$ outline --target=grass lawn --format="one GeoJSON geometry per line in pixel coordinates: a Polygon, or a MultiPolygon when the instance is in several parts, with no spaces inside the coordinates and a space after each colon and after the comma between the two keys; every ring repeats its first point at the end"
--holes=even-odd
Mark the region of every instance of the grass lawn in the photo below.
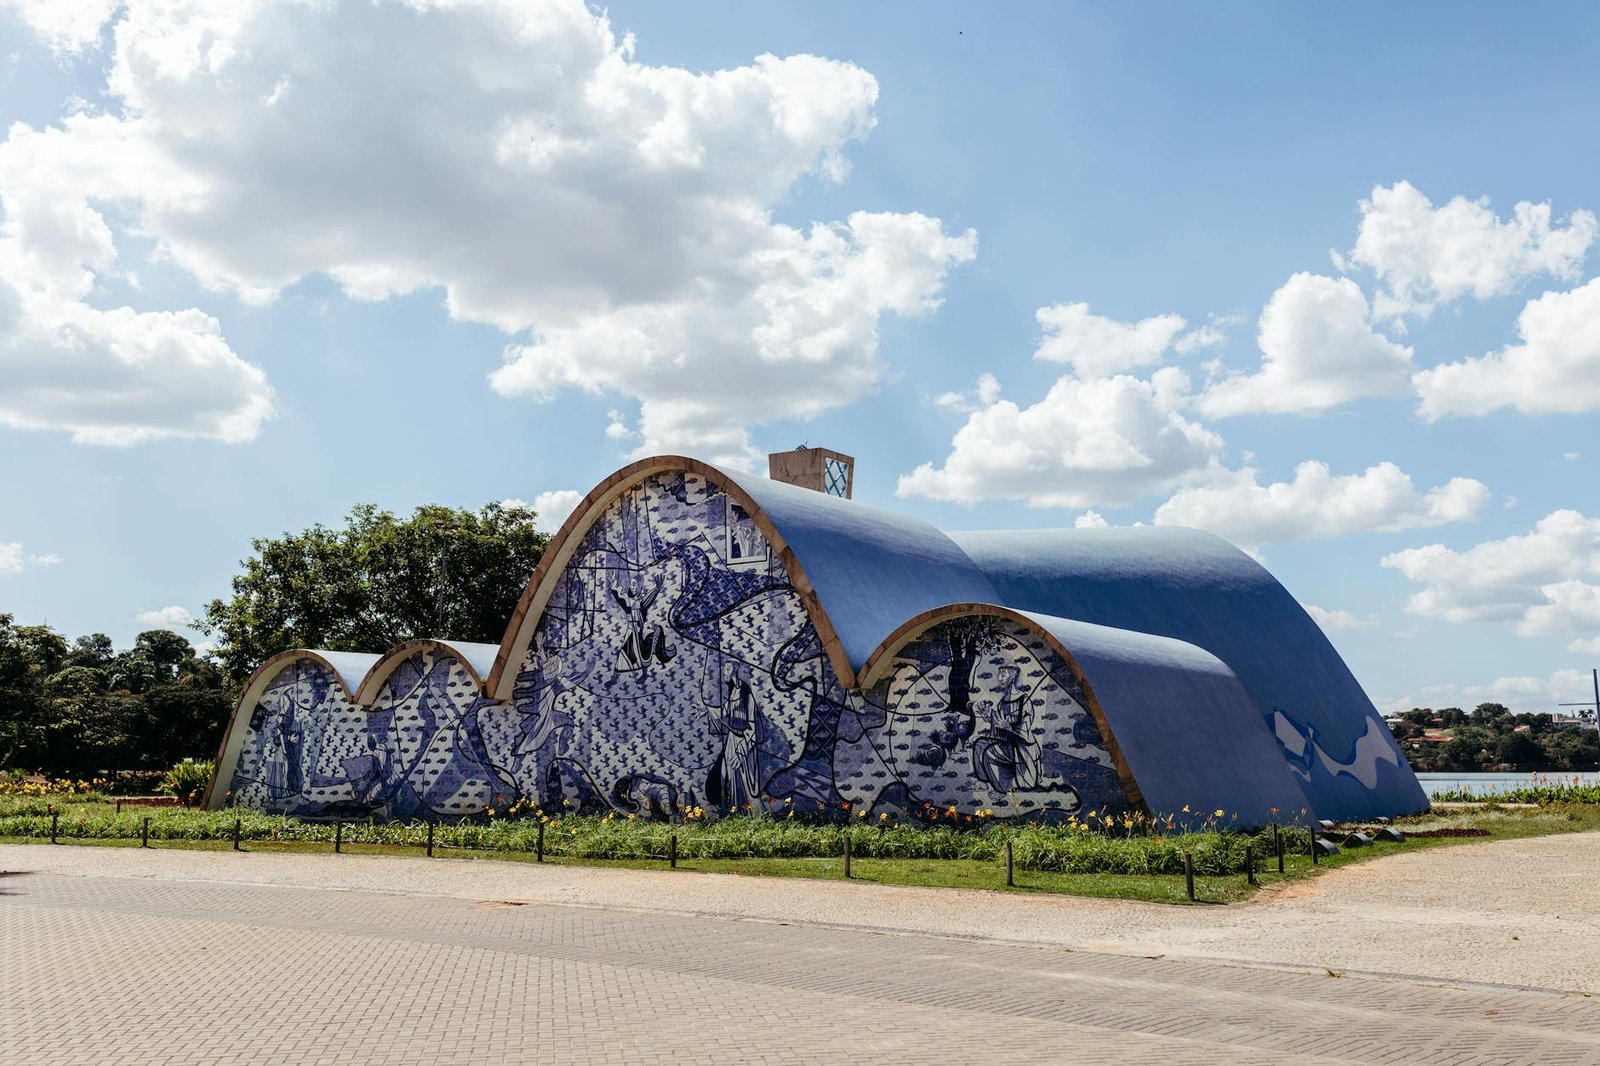
{"type": "MultiPolygon", "coordinates": [[[[1486,807],[1397,820],[1397,827],[1408,834],[1407,842],[1345,850],[1314,865],[1305,853],[1287,856],[1285,873],[1278,875],[1273,855],[1257,855],[1258,879],[1262,887],[1319,875],[1322,871],[1410,851],[1569,832],[1600,830],[1600,805],[1574,804],[1526,809],[1486,807]],[[1463,829],[1483,830],[1488,835],[1428,837],[1410,834],[1463,829]]],[[[1059,873],[1017,868],[1014,887],[1006,887],[1003,862],[956,859],[854,858],[852,876],[859,882],[1101,897],[1188,905],[1183,876],[1168,874],[1059,873]]],[[[683,858],[677,871],[823,879],[842,879],[842,858],[683,858]]],[[[1217,904],[1246,900],[1258,892],[1241,873],[1228,876],[1196,876],[1197,904],[1217,904]]],[[[332,848],[326,841],[253,840],[242,844],[245,851],[326,855],[332,848]]],[[[553,865],[657,869],[667,868],[665,858],[595,859],[552,856],[545,861],[553,865]]],[[[534,862],[531,851],[440,847],[435,852],[440,858],[534,862]]],[[[346,841],[342,848],[347,854],[421,857],[424,850],[414,846],[346,841]]],[[[151,840],[151,846],[160,849],[231,850],[230,840],[151,840]]],[[[139,847],[138,838],[63,838],[62,843],[84,846],[139,847]]],[[[3,843],[48,843],[48,835],[0,836],[3,843]]],[[[103,812],[103,801],[65,801],[62,812],[96,803],[103,812]]],[[[133,826],[146,813],[158,819],[162,811],[137,809],[129,817],[133,826]]],[[[0,802],[0,817],[7,813],[7,803],[0,802]]]]}

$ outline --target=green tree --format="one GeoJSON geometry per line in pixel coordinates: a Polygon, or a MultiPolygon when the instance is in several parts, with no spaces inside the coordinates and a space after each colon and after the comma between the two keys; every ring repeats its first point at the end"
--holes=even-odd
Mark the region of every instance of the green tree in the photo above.
{"type": "Polygon", "coordinates": [[[1528,734],[1519,732],[1511,732],[1502,735],[1495,743],[1494,756],[1497,763],[1510,765],[1513,769],[1527,769],[1542,765],[1545,761],[1545,754],[1538,743],[1528,734]]]}
{"type": "Polygon", "coordinates": [[[1464,772],[1477,772],[1493,759],[1493,748],[1496,742],[1495,736],[1489,729],[1478,726],[1464,725],[1456,728],[1450,740],[1441,745],[1439,752],[1439,761],[1444,768],[1464,772]]]}
{"type": "Polygon", "coordinates": [[[425,505],[403,520],[370,504],[353,508],[341,529],[314,526],[301,532],[254,540],[252,554],[232,583],[232,597],[211,601],[197,627],[216,643],[215,655],[232,681],[241,682],[265,657],[295,647],[380,652],[403,640],[426,636],[495,644],[501,639],[519,597],[543,553],[549,538],[534,528],[534,511],[488,504],[477,512],[425,505]]]}
{"type": "Polygon", "coordinates": [[[112,639],[103,633],[96,633],[77,638],[73,643],[67,657],[67,664],[77,666],[102,667],[109,665],[115,654],[112,639]]]}
{"type": "Polygon", "coordinates": [[[63,667],[68,651],[66,641],[47,626],[15,626],[12,615],[0,613],[0,768],[37,760],[44,741],[46,680],[63,667]]]}
{"type": "Polygon", "coordinates": [[[1472,724],[1482,726],[1507,728],[1506,724],[1512,717],[1511,711],[1503,705],[1498,703],[1483,703],[1476,706],[1469,717],[1472,724]]]}
{"type": "Polygon", "coordinates": [[[1544,747],[1547,758],[1558,769],[1587,771],[1600,769],[1600,739],[1592,725],[1552,729],[1545,739],[1544,747]]]}
{"type": "Polygon", "coordinates": [[[217,664],[200,657],[184,636],[163,629],[141,632],[130,649],[118,653],[104,634],[91,634],[70,643],[46,626],[15,626],[11,616],[0,614],[0,767],[21,765],[55,774],[81,776],[128,769],[165,769],[184,757],[211,757],[232,703],[228,684],[217,664]]]}

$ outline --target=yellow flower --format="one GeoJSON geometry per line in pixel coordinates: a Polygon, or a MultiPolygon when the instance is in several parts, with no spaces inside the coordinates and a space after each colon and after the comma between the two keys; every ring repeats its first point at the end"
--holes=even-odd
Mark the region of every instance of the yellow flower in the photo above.
{"type": "Polygon", "coordinates": [[[1190,806],[1186,804],[1182,809],[1182,813],[1191,813],[1190,806]]]}
{"type": "Polygon", "coordinates": [[[1215,817],[1222,817],[1225,813],[1223,809],[1217,809],[1213,812],[1215,817]]]}

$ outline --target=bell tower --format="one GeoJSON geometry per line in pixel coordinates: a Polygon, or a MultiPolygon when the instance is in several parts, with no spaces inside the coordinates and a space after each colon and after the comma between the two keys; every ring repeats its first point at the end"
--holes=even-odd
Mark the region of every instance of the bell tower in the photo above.
{"type": "Polygon", "coordinates": [[[771,479],[846,499],[852,498],[854,457],[830,449],[803,445],[793,450],[769,454],[769,475],[771,479]]]}

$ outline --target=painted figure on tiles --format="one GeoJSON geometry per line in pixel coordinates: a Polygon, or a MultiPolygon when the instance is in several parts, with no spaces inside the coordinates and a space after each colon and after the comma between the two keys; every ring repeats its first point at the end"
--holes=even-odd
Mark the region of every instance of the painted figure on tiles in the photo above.
{"type": "Polygon", "coordinates": [[[734,661],[729,670],[724,701],[721,706],[713,711],[712,732],[723,740],[718,765],[718,794],[710,797],[713,802],[730,811],[754,809],[762,792],[760,776],[759,712],[750,681],[750,668],[746,663],[734,661]]]}
{"type": "Polygon", "coordinates": [[[674,653],[667,641],[663,627],[659,622],[652,625],[647,622],[650,609],[661,592],[662,580],[658,577],[650,583],[649,591],[631,595],[627,589],[612,585],[608,590],[611,597],[627,615],[627,632],[616,662],[616,670],[648,670],[652,661],[665,665],[670,661],[674,653]]]}
{"type": "Polygon", "coordinates": [[[1031,689],[1020,686],[1021,667],[1007,665],[995,669],[1001,688],[996,698],[979,702],[979,710],[987,720],[989,729],[974,740],[974,766],[979,779],[997,791],[1033,791],[1041,788],[1040,759],[1041,746],[1033,733],[1030,701],[1031,689]]]}

